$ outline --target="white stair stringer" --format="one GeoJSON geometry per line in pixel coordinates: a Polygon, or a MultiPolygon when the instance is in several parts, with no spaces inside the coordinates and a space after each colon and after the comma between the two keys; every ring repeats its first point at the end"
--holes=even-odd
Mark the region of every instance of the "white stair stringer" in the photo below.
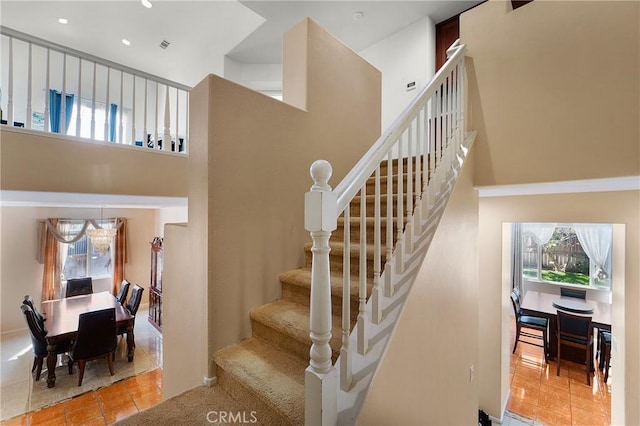
{"type": "MultiPolygon", "coordinates": [[[[351,387],[346,391],[338,389],[338,425],[351,425],[355,424],[377,371],[380,363],[384,356],[394,332],[413,283],[420,269],[441,218],[443,214],[460,172],[475,139],[476,131],[467,133],[456,155],[451,168],[447,171],[447,175],[435,197],[428,218],[420,224],[421,233],[414,232],[413,251],[403,253],[404,268],[402,274],[397,274],[393,267],[382,274],[391,274],[390,280],[394,291],[390,297],[384,297],[382,301],[382,320],[379,324],[369,323],[368,328],[369,339],[367,352],[363,355],[353,352],[352,359],[353,377],[351,387]]],[[[350,346],[356,347],[358,338],[357,326],[350,336],[350,346]]],[[[366,307],[368,317],[371,317],[372,306],[372,298],[369,298],[366,307]]],[[[340,371],[341,356],[335,363],[336,370],[340,371]]]]}

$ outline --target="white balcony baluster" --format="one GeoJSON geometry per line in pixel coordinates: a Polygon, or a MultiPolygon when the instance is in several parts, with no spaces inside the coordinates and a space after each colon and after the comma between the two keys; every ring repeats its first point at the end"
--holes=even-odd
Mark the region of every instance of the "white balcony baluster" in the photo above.
{"type": "Polygon", "coordinates": [[[165,106],[164,123],[163,148],[168,151],[172,151],[171,143],[170,126],[171,122],[170,117],[170,107],[169,90],[169,86],[166,86],[165,106]]]}
{"type": "Polygon", "coordinates": [[[25,124],[27,129],[31,129],[32,125],[32,79],[33,75],[32,66],[32,44],[28,42],[28,59],[27,82],[27,111],[26,122],[25,124]]]}
{"type": "Polygon", "coordinates": [[[9,125],[13,125],[13,115],[14,117],[13,107],[14,99],[13,101],[14,79],[14,71],[13,40],[11,36],[9,39],[9,59],[8,82],[8,89],[7,94],[8,98],[7,111],[7,122],[9,125]]]}

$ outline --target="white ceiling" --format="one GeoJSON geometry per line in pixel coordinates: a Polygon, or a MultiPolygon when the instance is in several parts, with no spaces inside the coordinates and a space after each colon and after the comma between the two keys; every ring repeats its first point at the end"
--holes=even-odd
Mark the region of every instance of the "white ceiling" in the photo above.
{"type": "MultiPolygon", "coordinates": [[[[1,0],[0,5],[0,22],[2,26],[185,85],[194,86],[209,73],[223,74],[225,55],[240,63],[261,63],[280,64],[282,60],[282,35],[301,20],[309,16],[355,51],[359,51],[385,38],[429,14],[436,24],[481,2],[456,0],[440,1],[247,1],[220,0],[174,1],[152,0],[152,9],[144,8],[139,0],[119,1],[57,1],[1,0]],[[164,39],[171,43],[165,51],[158,46],[164,39]],[[57,22],[59,17],[68,19],[66,26],[57,22]],[[130,47],[122,44],[123,37],[131,42],[130,47]],[[357,12],[363,12],[359,20],[353,15],[357,12]]],[[[185,199],[107,196],[92,194],[70,194],[0,191],[0,205],[23,205],[76,207],[102,205],[108,207],[156,208],[166,206],[185,205],[185,199]]]]}
{"type": "Polygon", "coordinates": [[[467,9],[479,1],[278,1],[242,1],[224,0],[172,1],[152,0],[153,8],[144,8],[139,0],[119,1],[13,1],[1,0],[0,5],[0,23],[4,26],[58,44],[186,85],[193,86],[210,73],[223,75],[224,55],[243,63],[282,63],[282,34],[306,17],[310,17],[355,51],[359,51],[385,38],[427,15],[436,23],[467,9]],[[158,46],[164,39],[171,43],[165,51],[158,46]],[[66,25],[58,24],[58,18],[69,19],[66,25]],[[354,18],[355,11],[364,13],[361,19],[354,18]],[[131,42],[130,47],[122,44],[123,37],[131,42]]]}

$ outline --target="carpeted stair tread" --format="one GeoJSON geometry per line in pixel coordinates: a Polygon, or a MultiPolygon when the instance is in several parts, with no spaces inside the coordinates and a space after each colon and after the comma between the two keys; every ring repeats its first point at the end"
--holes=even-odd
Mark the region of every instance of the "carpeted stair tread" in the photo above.
{"type": "MultiPolygon", "coordinates": [[[[305,369],[309,365],[297,357],[272,345],[255,338],[249,338],[237,344],[226,347],[214,353],[214,360],[217,366],[243,386],[249,393],[246,397],[249,401],[256,398],[271,408],[290,423],[300,425],[304,424],[304,383],[305,369]]],[[[244,403],[237,396],[232,394],[237,401],[244,403]]]]}
{"type": "MultiPolygon", "coordinates": [[[[309,350],[311,346],[311,340],[309,336],[310,330],[310,309],[308,305],[303,305],[283,299],[279,299],[271,303],[257,307],[251,310],[250,315],[251,319],[279,332],[283,335],[300,343],[302,348],[301,353],[297,354],[304,360],[308,360],[309,356],[309,350]]],[[[342,320],[340,315],[335,315],[335,311],[332,316],[332,337],[330,344],[336,356],[340,350],[341,340],[341,328],[342,320]]]]}
{"type": "MultiPolygon", "coordinates": [[[[301,268],[287,271],[280,274],[279,277],[280,281],[284,283],[310,289],[311,287],[311,267],[307,268],[301,268]]],[[[331,272],[330,275],[331,291],[332,295],[342,295],[343,278],[341,270],[340,272],[331,272]]],[[[350,290],[352,298],[358,298],[358,277],[351,275],[351,285],[350,290]]],[[[373,286],[373,281],[369,277],[367,281],[368,293],[373,286]]]]}

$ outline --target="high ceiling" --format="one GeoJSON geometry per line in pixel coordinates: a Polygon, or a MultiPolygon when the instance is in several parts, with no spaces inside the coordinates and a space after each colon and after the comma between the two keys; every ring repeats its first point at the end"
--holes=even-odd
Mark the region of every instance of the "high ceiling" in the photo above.
{"type": "Polygon", "coordinates": [[[282,34],[306,17],[310,17],[355,51],[359,51],[383,39],[427,15],[437,23],[470,7],[480,1],[235,1],[231,0],[177,1],[152,0],[153,8],[145,8],[140,0],[120,1],[0,1],[0,23],[6,27],[183,84],[193,86],[209,73],[223,74],[224,55],[242,63],[281,63],[282,34]],[[163,39],[171,43],[165,51],[159,46],[163,39]],[[58,22],[58,18],[66,18],[69,22],[63,25],[58,22]],[[128,47],[122,43],[123,37],[132,42],[128,47]]]}

